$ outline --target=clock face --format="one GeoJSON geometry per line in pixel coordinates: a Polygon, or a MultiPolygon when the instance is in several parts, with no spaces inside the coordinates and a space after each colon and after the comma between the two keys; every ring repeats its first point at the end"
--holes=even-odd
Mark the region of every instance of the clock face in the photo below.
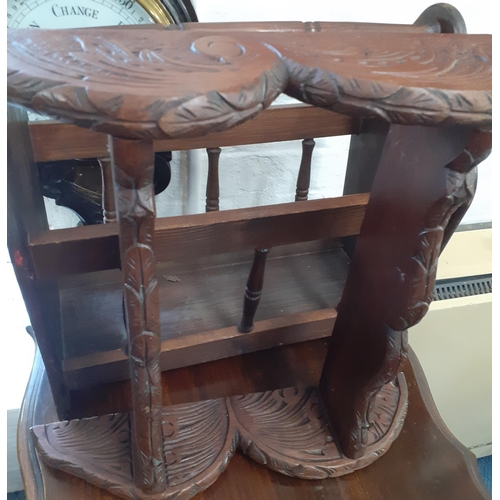
{"type": "Polygon", "coordinates": [[[7,26],[11,28],[28,28],[57,29],[139,24],[150,24],[154,22],[147,12],[134,0],[7,0],[7,26]]]}

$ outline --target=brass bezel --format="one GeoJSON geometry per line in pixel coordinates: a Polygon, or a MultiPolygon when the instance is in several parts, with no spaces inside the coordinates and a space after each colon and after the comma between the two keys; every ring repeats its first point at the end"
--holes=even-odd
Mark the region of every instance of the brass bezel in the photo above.
{"type": "Polygon", "coordinates": [[[137,3],[146,10],[148,14],[152,17],[155,23],[167,25],[175,23],[169,12],[160,0],[136,0],[137,3]]]}

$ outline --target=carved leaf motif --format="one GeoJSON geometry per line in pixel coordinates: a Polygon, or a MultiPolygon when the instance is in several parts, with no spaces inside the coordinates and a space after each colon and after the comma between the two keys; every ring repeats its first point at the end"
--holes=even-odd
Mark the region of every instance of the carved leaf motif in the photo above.
{"type": "Polygon", "coordinates": [[[100,417],[67,421],[35,427],[32,430],[38,449],[46,459],[50,459],[52,465],[58,464],[57,467],[75,474],[88,479],[98,472],[109,477],[111,481],[119,482],[130,481],[132,476],[129,441],[130,437],[128,414],[113,414],[100,417]],[[69,456],[74,465],[67,464],[69,456]]]}
{"type": "Polygon", "coordinates": [[[241,449],[259,463],[286,475],[309,479],[318,479],[347,474],[368,465],[386,452],[401,430],[405,415],[408,395],[404,376],[400,373],[396,383],[387,384],[377,396],[377,402],[372,411],[373,422],[378,422],[369,435],[370,443],[364,456],[357,460],[347,459],[340,454],[328,429],[314,388],[291,388],[243,396],[163,407],[161,413],[164,458],[167,465],[165,479],[168,487],[161,493],[146,493],[135,487],[131,474],[129,418],[127,414],[111,415],[34,427],[33,432],[37,440],[37,447],[43,459],[50,465],[80,477],[127,500],[186,500],[210,486],[226,468],[238,442],[241,449]]]}
{"type": "MultiPolygon", "coordinates": [[[[381,82],[345,76],[341,72],[341,66],[338,74],[319,68],[303,66],[290,58],[283,58],[290,74],[286,93],[300,100],[317,106],[326,107],[341,113],[365,115],[372,114],[392,123],[411,124],[434,124],[448,121],[453,122],[461,114],[464,118],[468,112],[473,113],[482,108],[484,113],[477,113],[478,120],[487,124],[491,119],[490,95],[486,92],[480,95],[473,94],[469,95],[459,91],[445,91],[433,88],[423,88],[416,86],[402,86],[386,82],[381,82]]],[[[427,53],[425,49],[420,54],[414,55],[395,53],[386,58],[384,54],[379,54],[373,59],[361,60],[357,63],[368,66],[379,66],[382,62],[386,64],[405,63],[405,58],[419,57],[427,53]]],[[[418,78],[423,73],[413,68],[406,77],[418,78]]],[[[373,74],[398,74],[393,71],[374,71],[373,74]]],[[[434,68],[428,68],[424,70],[433,76],[438,70],[434,68]]],[[[478,70],[487,72],[488,68],[483,63],[478,70]]],[[[441,73],[454,69],[452,65],[441,73]]],[[[421,64],[427,64],[424,59],[421,64]]]]}
{"type": "Polygon", "coordinates": [[[369,431],[366,438],[368,445],[366,452],[360,459],[355,460],[344,457],[338,449],[326,423],[315,389],[297,389],[293,388],[230,398],[230,404],[235,416],[240,436],[240,447],[243,452],[259,463],[286,475],[309,479],[319,479],[346,474],[366,466],[384,453],[400,432],[406,411],[407,393],[404,378],[401,374],[398,379],[398,385],[391,383],[385,385],[375,398],[375,404],[371,413],[369,431]]]}
{"type": "Polygon", "coordinates": [[[369,413],[368,420],[368,428],[364,428],[363,444],[368,445],[372,445],[381,439],[387,431],[391,424],[398,405],[398,399],[394,396],[398,393],[392,381],[382,387],[374,399],[374,402],[369,413]]]}
{"type": "Polygon", "coordinates": [[[221,460],[220,455],[225,453],[228,457],[233,453],[231,444],[234,436],[229,436],[230,428],[227,406],[224,400],[212,400],[163,408],[163,419],[164,450],[165,456],[170,458],[167,470],[169,486],[175,486],[186,483],[202,474],[217,460],[221,460]]]}
{"type": "Polygon", "coordinates": [[[454,171],[450,168],[446,168],[446,193],[430,207],[425,215],[424,228],[418,236],[418,249],[411,258],[413,270],[411,274],[414,276],[408,297],[401,310],[398,318],[389,318],[388,324],[393,330],[402,331],[415,325],[424,317],[433,299],[438,260],[446,228],[454,212],[465,203],[470,203],[474,194],[467,186],[468,174],[454,171]]]}
{"type": "Polygon", "coordinates": [[[130,434],[128,414],[109,415],[39,426],[33,429],[37,447],[43,459],[50,465],[82,478],[127,500],[186,500],[210,486],[224,470],[235,449],[236,434],[229,422],[226,400],[220,399],[163,408],[163,417],[164,440],[163,445],[167,466],[167,489],[161,493],[145,493],[135,487],[132,475],[130,434]]]}
{"type": "Polygon", "coordinates": [[[81,50],[77,52],[70,52],[68,57],[72,57],[76,60],[91,65],[99,64],[106,68],[116,65],[121,69],[129,63],[137,59],[136,55],[128,49],[122,46],[115,41],[110,40],[100,36],[88,36],[84,34],[80,34],[74,37],[75,42],[80,46],[81,50]]]}
{"type": "Polygon", "coordinates": [[[239,92],[229,93],[212,91],[204,95],[200,95],[186,101],[180,105],[166,111],[159,121],[159,127],[169,136],[197,136],[226,129],[239,124],[251,118],[271,103],[284,90],[286,79],[286,71],[283,65],[277,63],[271,72],[267,72],[260,77],[259,81],[253,83],[239,92]]]}
{"type": "Polygon", "coordinates": [[[286,87],[289,94],[306,102],[352,115],[377,116],[394,123],[409,124],[471,124],[489,126],[491,122],[491,93],[486,85],[477,85],[478,81],[490,82],[491,76],[491,59],[488,40],[451,42],[446,39],[416,37],[405,41],[405,51],[394,50],[396,34],[378,40],[372,48],[368,35],[363,43],[344,32],[343,39],[333,33],[295,34],[296,43],[289,43],[285,33],[264,33],[212,34],[197,39],[194,31],[157,31],[152,39],[139,30],[124,31],[100,29],[69,34],[55,29],[50,35],[35,33],[9,33],[8,95],[11,100],[58,118],[69,119],[85,127],[129,138],[160,138],[199,135],[233,126],[249,118],[268,105],[286,87]],[[335,49],[326,49],[330,40],[335,49]],[[303,57],[308,50],[310,58],[303,57]]]}
{"type": "Polygon", "coordinates": [[[81,88],[76,88],[66,85],[60,85],[40,91],[34,96],[32,101],[35,109],[40,109],[44,110],[51,109],[60,115],[62,110],[92,114],[96,113],[97,109],[89,99],[86,90],[81,88]]]}

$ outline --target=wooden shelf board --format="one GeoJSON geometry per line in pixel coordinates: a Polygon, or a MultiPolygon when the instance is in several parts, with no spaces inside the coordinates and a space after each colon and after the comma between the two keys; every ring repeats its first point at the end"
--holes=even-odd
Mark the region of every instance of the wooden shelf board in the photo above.
{"type": "MultiPolygon", "coordinates": [[[[236,327],[242,313],[243,295],[253,256],[253,251],[204,258],[191,263],[177,262],[159,263],[158,268],[162,340],[162,370],[170,369],[295,342],[327,336],[331,333],[347,273],[349,259],[335,241],[285,246],[271,251],[268,260],[262,298],[257,313],[254,331],[248,335],[239,333],[236,327]],[[315,250],[302,253],[293,253],[306,250],[315,250]]],[[[120,271],[113,270],[61,280],[61,308],[62,312],[65,374],[69,385],[73,388],[92,384],[94,380],[119,380],[128,377],[128,365],[125,351],[126,339],[122,309],[122,284],[120,271]]]]}

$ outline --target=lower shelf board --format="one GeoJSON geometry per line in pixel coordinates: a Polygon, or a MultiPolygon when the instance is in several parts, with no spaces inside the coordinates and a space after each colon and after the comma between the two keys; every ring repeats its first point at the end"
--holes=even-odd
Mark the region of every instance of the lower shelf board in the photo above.
{"type": "MultiPolygon", "coordinates": [[[[326,337],[331,334],[336,316],[336,307],[341,297],[348,269],[348,258],[336,242],[317,242],[273,249],[268,258],[263,292],[256,318],[254,330],[246,335],[236,329],[242,313],[244,291],[254,252],[224,256],[215,256],[188,265],[176,263],[159,263],[158,268],[162,341],[161,367],[162,371],[302,341],[326,337]]],[[[117,270],[63,279],[61,290],[61,305],[63,325],[64,359],[63,364],[66,382],[70,389],[78,389],[98,383],[118,381],[129,377],[129,370],[126,352],[126,335],[123,321],[121,273],[117,270]]]]}
{"type": "Polygon", "coordinates": [[[150,500],[171,499],[182,500],[190,498],[213,484],[225,469],[237,447],[257,462],[285,475],[305,479],[324,479],[348,474],[371,464],[387,451],[402,429],[408,405],[408,393],[404,375],[400,373],[395,381],[387,384],[380,390],[369,416],[365,437],[368,447],[366,453],[358,459],[350,459],[339,451],[327,425],[315,387],[283,389],[164,407],[162,414],[163,447],[166,473],[162,478],[164,490],[160,493],[145,493],[135,485],[132,475],[130,417],[128,413],[114,414],[37,426],[32,429],[38,451],[47,464],[82,478],[125,499],[150,500]]]}

